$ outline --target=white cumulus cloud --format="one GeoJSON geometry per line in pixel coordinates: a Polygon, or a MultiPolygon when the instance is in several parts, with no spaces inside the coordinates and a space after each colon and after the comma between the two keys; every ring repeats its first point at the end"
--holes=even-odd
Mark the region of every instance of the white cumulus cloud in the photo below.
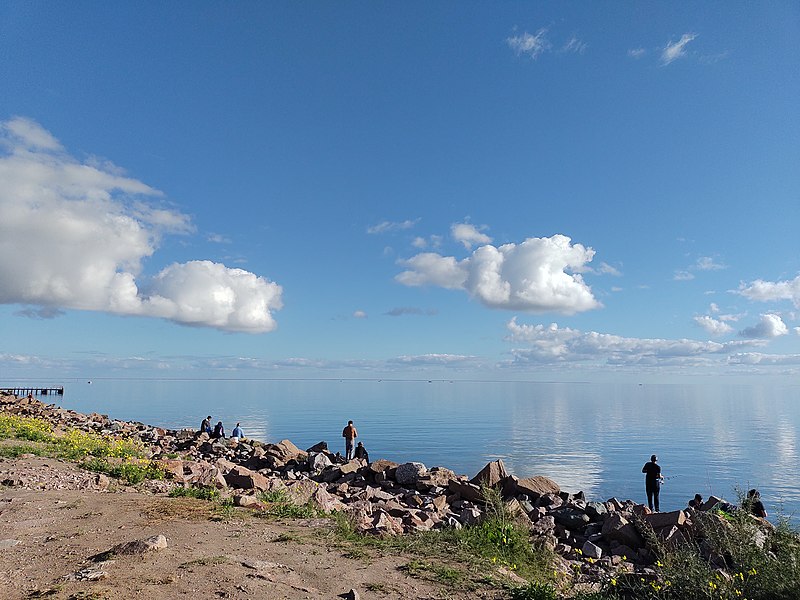
{"type": "Polygon", "coordinates": [[[738,291],[739,294],[751,300],[763,302],[781,300],[791,300],[796,307],[800,308],[800,274],[795,279],[773,282],[766,281],[759,279],[748,284],[742,283],[738,291]]]}
{"type": "Polygon", "coordinates": [[[569,328],[559,328],[557,324],[520,325],[514,317],[507,324],[508,334],[507,341],[524,343],[526,347],[513,349],[514,362],[518,364],[587,361],[604,361],[610,364],[652,364],[670,362],[675,363],[680,359],[699,359],[706,355],[727,354],[744,346],[762,345],[760,341],[734,341],[723,343],[709,341],[632,338],[590,331],[586,332],[569,328]]]}
{"type": "Polygon", "coordinates": [[[83,163],[68,154],[55,137],[34,121],[17,117],[0,124],[0,303],[39,306],[41,315],[65,308],[164,318],[180,323],[232,331],[263,332],[275,329],[272,311],[281,308],[281,286],[248,272],[205,261],[170,265],[149,282],[141,276],[143,261],[155,253],[164,234],[194,232],[188,216],[154,202],[164,194],[137,180],[122,175],[120,169],[94,159],[83,163]]]}
{"type": "Polygon", "coordinates": [[[686,33],[681,36],[680,40],[675,42],[671,41],[663,48],[661,55],[661,61],[663,65],[667,65],[677,59],[686,55],[686,46],[697,37],[695,33],[686,33]]]}
{"type": "Polygon", "coordinates": [[[773,338],[788,334],[788,328],[779,315],[769,313],[767,314],[762,314],[758,323],[739,332],[739,335],[746,338],[765,339],[773,338]]]}
{"type": "Polygon", "coordinates": [[[594,256],[594,250],[579,244],[572,244],[570,238],[558,234],[548,238],[529,238],[519,244],[510,243],[497,247],[487,244],[476,249],[471,256],[460,261],[453,257],[447,257],[434,253],[422,253],[399,263],[409,269],[396,276],[396,281],[409,286],[433,285],[450,289],[462,289],[488,307],[503,309],[571,314],[601,307],[579,273],[594,256]]]}
{"type": "Polygon", "coordinates": [[[695,316],[694,321],[707,332],[711,335],[723,335],[731,332],[733,328],[725,322],[721,320],[719,320],[707,315],[695,316]]]}
{"type": "Polygon", "coordinates": [[[463,245],[466,249],[470,249],[474,246],[488,244],[492,242],[492,238],[480,231],[486,228],[486,226],[478,228],[469,223],[456,223],[451,225],[451,234],[454,239],[463,245]]]}

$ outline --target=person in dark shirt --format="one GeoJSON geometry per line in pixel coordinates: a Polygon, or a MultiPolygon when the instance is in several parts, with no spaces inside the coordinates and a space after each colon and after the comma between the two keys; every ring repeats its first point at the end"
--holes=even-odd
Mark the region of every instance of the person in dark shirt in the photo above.
{"type": "Polygon", "coordinates": [[[703,500],[702,495],[698,493],[694,497],[693,499],[689,500],[688,505],[689,508],[693,508],[699,511],[703,504],[703,500]]]}
{"type": "Polygon", "coordinates": [[[217,439],[221,438],[225,438],[225,434],[223,425],[220,420],[216,425],[212,434],[211,433],[211,438],[217,439]]]}
{"type": "Polygon", "coordinates": [[[203,419],[203,420],[200,427],[200,433],[204,432],[209,434],[209,436],[212,432],[212,430],[210,422],[211,417],[210,415],[203,419]]]}
{"type": "Polygon", "coordinates": [[[649,509],[658,512],[660,511],[659,502],[660,485],[663,479],[661,472],[661,468],[657,463],[657,455],[651,455],[650,461],[643,466],[642,472],[646,474],[645,482],[649,509]]]}
{"type": "Polygon", "coordinates": [[[763,503],[760,498],[760,492],[756,489],[750,489],[748,492],[745,502],[745,507],[749,507],[750,512],[754,515],[761,518],[767,518],[767,511],[766,511],[763,503]]]}
{"type": "Polygon", "coordinates": [[[369,462],[369,456],[367,451],[362,442],[358,442],[354,452],[354,458],[365,460],[367,462],[369,462]]]}

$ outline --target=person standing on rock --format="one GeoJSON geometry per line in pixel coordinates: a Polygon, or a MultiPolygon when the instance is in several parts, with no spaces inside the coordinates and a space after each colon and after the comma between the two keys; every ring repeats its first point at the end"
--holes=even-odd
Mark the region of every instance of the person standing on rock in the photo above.
{"type": "Polygon", "coordinates": [[[648,501],[648,505],[651,511],[659,512],[659,499],[660,487],[663,477],[661,474],[661,468],[657,463],[657,455],[651,455],[650,461],[643,466],[642,473],[646,474],[645,482],[646,484],[646,492],[648,501]]]}
{"type": "Polygon", "coordinates": [[[353,458],[354,440],[358,435],[357,431],[353,424],[353,420],[349,420],[347,426],[343,430],[342,435],[345,439],[346,443],[346,460],[348,461],[353,458]]]}

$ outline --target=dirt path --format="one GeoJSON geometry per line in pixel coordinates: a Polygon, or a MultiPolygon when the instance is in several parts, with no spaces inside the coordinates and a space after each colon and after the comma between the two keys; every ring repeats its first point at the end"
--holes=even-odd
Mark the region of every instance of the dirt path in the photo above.
{"type": "Polygon", "coordinates": [[[245,509],[233,509],[229,515],[214,514],[208,502],[124,488],[108,491],[99,490],[94,475],[55,459],[27,458],[0,461],[0,521],[0,598],[107,599],[147,598],[155,600],[179,597],[247,599],[334,599],[354,588],[362,599],[500,598],[495,590],[452,590],[440,583],[411,577],[401,567],[409,563],[410,557],[368,555],[350,552],[332,536],[330,521],[323,519],[280,522],[256,517],[245,509]],[[107,562],[89,560],[118,544],[161,534],[167,538],[168,547],[133,556],[118,556],[107,562]]]}

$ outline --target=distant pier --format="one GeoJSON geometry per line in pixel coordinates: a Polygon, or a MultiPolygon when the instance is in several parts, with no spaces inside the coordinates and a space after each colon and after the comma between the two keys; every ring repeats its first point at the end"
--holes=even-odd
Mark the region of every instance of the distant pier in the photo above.
{"type": "Polygon", "coordinates": [[[0,388],[0,392],[10,393],[19,397],[31,394],[35,396],[46,395],[55,395],[64,396],[64,386],[59,387],[6,387],[0,388]]]}

